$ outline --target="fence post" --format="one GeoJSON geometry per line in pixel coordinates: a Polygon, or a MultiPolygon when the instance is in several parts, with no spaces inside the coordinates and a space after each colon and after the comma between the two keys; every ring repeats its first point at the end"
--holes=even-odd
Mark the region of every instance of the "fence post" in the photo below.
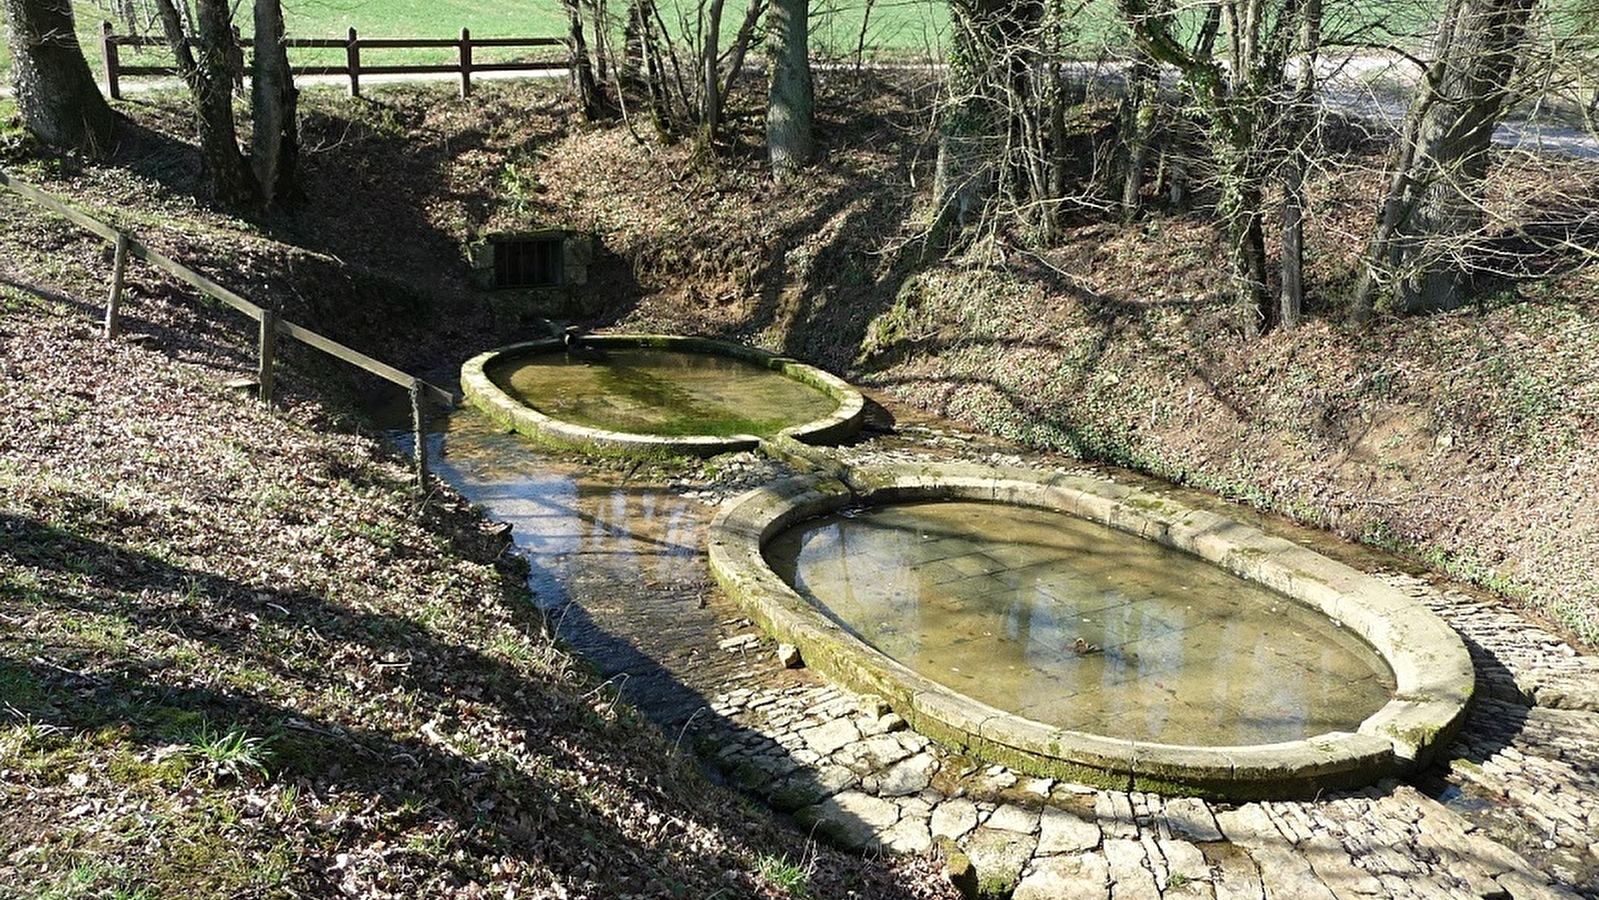
{"type": "Polygon", "coordinates": [[[260,401],[265,404],[271,404],[275,393],[275,354],[278,313],[269,309],[262,309],[260,320],[258,381],[260,401]]]}
{"type": "Polygon", "coordinates": [[[350,82],[349,93],[352,98],[360,97],[360,48],[356,28],[350,26],[348,30],[347,47],[347,65],[350,82]]]}
{"type": "Polygon", "coordinates": [[[101,27],[101,46],[105,70],[107,93],[110,99],[121,100],[119,81],[119,59],[117,46],[114,39],[112,22],[103,20],[101,27]]]}
{"type": "Polygon", "coordinates": [[[469,28],[462,28],[460,39],[460,50],[461,98],[470,97],[471,91],[472,50],[469,28]]]}
{"type": "Polygon", "coordinates": [[[425,490],[428,473],[426,422],[424,416],[423,382],[419,378],[413,380],[409,390],[412,416],[416,473],[418,489],[425,490]]]}
{"type": "Polygon", "coordinates": [[[106,340],[114,339],[120,331],[120,303],[125,280],[125,274],[129,249],[129,239],[127,235],[119,231],[116,238],[113,277],[106,308],[103,335],[106,340]]]}

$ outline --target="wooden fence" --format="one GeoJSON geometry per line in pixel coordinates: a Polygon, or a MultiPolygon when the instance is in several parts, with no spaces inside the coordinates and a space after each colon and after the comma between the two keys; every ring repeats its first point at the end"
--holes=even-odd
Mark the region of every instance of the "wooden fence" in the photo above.
{"type": "Polygon", "coordinates": [[[280,335],[300,341],[327,354],[406,389],[410,396],[418,488],[424,490],[428,473],[425,406],[429,399],[453,410],[457,402],[454,394],[294,323],[282,319],[275,311],[260,307],[115,228],[26,183],[19,182],[0,169],[0,186],[65,218],[115,246],[112,280],[106,304],[102,335],[109,340],[119,333],[122,295],[128,259],[140,259],[254,319],[259,323],[257,382],[262,403],[271,403],[275,394],[277,339],[280,335]]]}
{"type": "MultiPolygon", "coordinates": [[[[344,49],[346,59],[342,65],[291,65],[291,74],[316,76],[341,75],[348,79],[350,96],[360,96],[362,76],[369,75],[458,74],[462,98],[471,95],[473,73],[496,72],[531,72],[564,70],[570,66],[570,57],[550,61],[475,62],[472,53],[479,48],[528,48],[567,47],[565,39],[548,37],[472,38],[469,29],[463,28],[458,39],[362,39],[352,26],[346,39],[328,38],[291,38],[284,41],[288,48],[344,49]],[[458,51],[454,62],[431,64],[370,65],[362,63],[361,50],[451,48],[458,51]]],[[[175,65],[123,65],[120,60],[119,47],[167,48],[166,40],[152,37],[116,35],[110,22],[101,22],[101,42],[108,96],[116,100],[121,98],[120,79],[127,76],[176,75],[175,65]]],[[[253,47],[252,39],[238,39],[241,47],[253,47]]]]}

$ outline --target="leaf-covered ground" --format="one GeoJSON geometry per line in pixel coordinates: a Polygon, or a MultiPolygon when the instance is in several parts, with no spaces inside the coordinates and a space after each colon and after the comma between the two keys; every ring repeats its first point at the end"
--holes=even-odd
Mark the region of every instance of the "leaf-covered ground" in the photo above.
{"type": "MultiPolygon", "coordinates": [[[[229,349],[99,340],[89,307],[102,287],[95,259],[67,237],[55,255],[34,252],[55,226],[9,200],[0,200],[7,224],[0,240],[0,485],[0,897],[633,897],[948,897],[934,861],[870,862],[821,849],[707,782],[691,758],[619,704],[573,659],[543,636],[517,566],[500,559],[500,541],[466,505],[439,491],[419,503],[406,466],[369,439],[334,432],[317,404],[300,399],[273,411],[227,388],[229,349]]],[[[148,301],[135,325],[163,318],[148,301]]]]}

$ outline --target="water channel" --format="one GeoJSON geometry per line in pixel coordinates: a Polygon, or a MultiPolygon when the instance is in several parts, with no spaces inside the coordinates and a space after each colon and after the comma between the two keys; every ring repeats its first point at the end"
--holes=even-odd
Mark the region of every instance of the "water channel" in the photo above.
{"type": "Polygon", "coordinates": [[[629,464],[584,459],[535,446],[519,435],[507,433],[473,410],[463,408],[437,424],[429,448],[433,471],[494,519],[511,524],[515,551],[530,564],[529,586],[558,636],[610,681],[622,697],[669,732],[680,729],[708,706],[705,694],[746,673],[741,656],[716,650],[716,640],[748,627],[739,609],[712,587],[703,549],[704,533],[715,508],[653,478],[639,477],[629,464]]]}

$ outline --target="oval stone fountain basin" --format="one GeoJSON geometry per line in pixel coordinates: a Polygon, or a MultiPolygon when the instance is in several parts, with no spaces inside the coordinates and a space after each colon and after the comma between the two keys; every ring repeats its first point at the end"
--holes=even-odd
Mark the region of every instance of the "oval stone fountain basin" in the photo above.
{"type": "Polygon", "coordinates": [[[468,400],[510,429],[535,437],[576,446],[708,455],[752,448],[762,439],[785,435],[813,443],[837,442],[857,432],[865,405],[861,395],[842,381],[818,369],[740,345],[695,338],[654,335],[588,335],[577,349],[568,349],[558,340],[530,342],[490,351],[467,362],[462,371],[463,392],[468,400]]]}
{"type": "Polygon", "coordinates": [[[1283,595],[1186,554],[1069,514],[1021,506],[965,501],[930,501],[855,507],[799,523],[768,541],[763,553],[776,574],[855,637],[921,675],[980,702],[1055,727],[1136,741],[1217,745],[1261,744],[1302,739],[1333,731],[1354,731],[1393,696],[1394,678],[1379,655],[1350,631],[1283,595]]]}
{"type": "Polygon", "coordinates": [[[1114,787],[1235,798],[1298,796],[1369,783],[1424,765],[1459,726],[1474,685],[1474,669],[1459,637],[1426,609],[1373,578],[1257,529],[1155,495],[1092,479],[960,464],[858,470],[843,484],[798,479],[758,490],[729,503],[711,527],[711,565],[719,581],[774,635],[799,647],[807,664],[859,691],[880,695],[917,729],[978,757],[1034,774],[1114,787]]]}

